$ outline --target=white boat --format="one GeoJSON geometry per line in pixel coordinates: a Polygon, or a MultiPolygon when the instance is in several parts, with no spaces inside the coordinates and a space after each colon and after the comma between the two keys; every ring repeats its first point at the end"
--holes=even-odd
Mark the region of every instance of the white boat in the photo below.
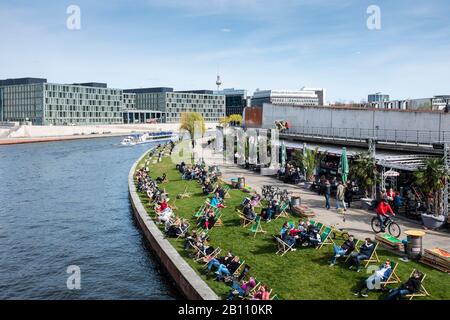
{"type": "Polygon", "coordinates": [[[174,141],[178,140],[178,134],[177,134],[173,132],[166,131],[162,131],[160,132],[148,132],[143,134],[139,134],[131,135],[125,138],[121,141],[121,145],[128,146],[132,146],[140,144],[151,143],[161,141],[165,141],[169,140],[174,141]]]}

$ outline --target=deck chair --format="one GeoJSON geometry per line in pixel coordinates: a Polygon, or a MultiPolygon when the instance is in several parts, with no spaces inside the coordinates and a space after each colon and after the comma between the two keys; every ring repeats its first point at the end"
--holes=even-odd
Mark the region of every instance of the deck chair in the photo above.
{"type": "Polygon", "coordinates": [[[212,252],[209,254],[208,255],[203,252],[198,246],[194,245],[194,249],[196,250],[195,255],[193,259],[196,263],[197,262],[208,259],[211,259],[217,256],[221,251],[222,250],[218,247],[212,252]]]}
{"type": "MultiPolygon", "coordinates": [[[[359,240],[355,239],[354,238],[354,242],[356,240],[355,247],[354,251],[352,252],[359,252],[359,251],[358,247],[361,242],[361,240],[357,239],[359,240]]],[[[351,255],[352,254],[349,254],[344,256],[345,258],[345,262],[346,262],[350,259],[351,255]]]]}
{"type": "Polygon", "coordinates": [[[241,210],[237,209],[236,211],[238,214],[240,219],[240,223],[241,227],[246,227],[251,224],[254,223],[254,220],[251,220],[244,216],[244,215],[241,210]]]}
{"type": "Polygon", "coordinates": [[[257,233],[265,233],[267,232],[263,230],[261,224],[261,218],[260,216],[256,216],[254,223],[249,230],[254,233],[254,237],[256,237],[257,233]]]}
{"type": "Polygon", "coordinates": [[[280,207],[280,212],[277,216],[276,214],[275,220],[276,220],[281,217],[289,217],[289,214],[287,210],[288,210],[289,204],[288,202],[284,202],[280,207]]]}
{"type": "Polygon", "coordinates": [[[217,226],[218,227],[222,227],[223,225],[223,221],[222,223],[221,217],[223,214],[223,212],[218,209],[217,210],[216,212],[215,210],[215,222],[213,227],[217,226]]]}
{"type": "Polygon", "coordinates": [[[280,300],[279,296],[276,294],[275,295],[274,294],[270,300],[280,300]]]}
{"type": "Polygon", "coordinates": [[[317,227],[319,229],[319,233],[321,233],[323,230],[325,226],[321,223],[319,221],[316,225],[316,229],[317,227]]]}
{"type": "Polygon", "coordinates": [[[188,186],[186,186],[183,192],[177,195],[177,198],[180,199],[189,198],[191,197],[191,193],[186,190],[188,190],[188,186]]]}
{"type": "MultiPolygon", "coordinates": [[[[426,274],[423,273],[420,282],[421,282],[421,286],[418,292],[406,295],[405,296],[407,299],[408,297],[410,301],[411,300],[416,297],[423,297],[430,296],[430,295],[426,289],[423,284],[426,277],[426,274]]],[[[416,270],[415,268],[411,273],[410,276],[411,277],[416,270]]]]}
{"type": "Polygon", "coordinates": [[[401,283],[401,279],[399,277],[396,272],[396,270],[398,266],[398,262],[396,262],[392,261],[391,264],[392,271],[390,275],[386,281],[383,281],[379,283],[384,287],[385,287],[390,284],[396,284],[401,283]]]}
{"type": "Polygon", "coordinates": [[[317,225],[315,224],[317,223],[313,220],[309,220],[310,224],[313,226],[317,225]]]}
{"type": "Polygon", "coordinates": [[[294,243],[290,246],[280,238],[276,236],[275,237],[275,238],[277,242],[278,247],[278,251],[276,252],[277,256],[278,254],[282,254],[279,256],[283,256],[287,253],[292,250],[295,243],[294,243]]]}
{"type": "Polygon", "coordinates": [[[237,268],[233,274],[233,276],[234,276],[238,277],[240,274],[242,269],[245,265],[245,260],[240,259],[240,264],[238,268],[237,268]]]}
{"type": "Polygon", "coordinates": [[[188,222],[186,229],[183,231],[180,227],[176,228],[182,232],[177,236],[177,240],[178,239],[184,236],[189,229],[190,225],[188,222]]]}
{"type": "Polygon", "coordinates": [[[231,198],[231,196],[229,192],[230,191],[230,187],[227,185],[226,185],[223,187],[224,191],[224,198],[231,198]]]}
{"type": "Polygon", "coordinates": [[[380,261],[379,256],[378,258],[377,250],[379,243],[380,242],[376,242],[373,250],[371,255],[368,260],[363,260],[364,264],[365,262],[364,267],[367,268],[367,266],[371,263],[379,263],[380,261]]]}
{"type": "Polygon", "coordinates": [[[320,249],[321,248],[325,245],[329,245],[334,244],[334,242],[331,237],[331,228],[327,227],[324,227],[323,231],[320,233],[321,241],[319,245],[316,249],[320,249]]]}
{"type": "Polygon", "coordinates": [[[195,218],[200,218],[198,217],[202,216],[203,213],[206,206],[206,204],[203,204],[196,212],[194,215],[195,218]]]}

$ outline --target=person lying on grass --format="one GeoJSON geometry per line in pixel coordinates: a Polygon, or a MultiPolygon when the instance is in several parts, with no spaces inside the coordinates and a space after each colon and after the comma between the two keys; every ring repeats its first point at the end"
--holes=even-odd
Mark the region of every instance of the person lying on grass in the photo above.
{"type": "Polygon", "coordinates": [[[355,250],[354,236],[349,234],[349,238],[346,240],[344,242],[341,246],[337,246],[336,244],[333,244],[333,253],[332,257],[330,261],[330,266],[334,266],[338,257],[349,255],[351,253],[355,250]]]}
{"type": "Polygon", "coordinates": [[[392,272],[391,263],[389,259],[387,259],[384,264],[380,266],[378,270],[377,270],[369,277],[361,282],[357,290],[355,290],[354,295],[357,296],[361,295],[363,297],[368,297],[369,292],[376,289],[380,289],[380,283],[387,280],[392,272]]]}
{"type": "Polygon", "coordinates": [[[217,281],[221,281],[225,280],[226,277],[229,277],[237,271],[240,266],[240,258],[236,255],[228,265],[220,264],[217,271],[215,272],[216,276],[215,280],[217,281]]]}
{"type": "Polygon", "coordinates": [[[395,289],[391,289],[388,296],[384,299],[387,300],[399,300],[406,295],[416,293],[420,290],[421,286],[421,280],[423,275],[419,270],[415,270],[411,277],[404,283],[399,286],[399,287],[395,289]]]}
{"type": "Polygon", "coordinates": [[[248,295],[249,291],[256,287],[256,280],[252,277],[250,277],[248,281],[242,283],[242,286],[238,281],[234,280],[233,281],[231,285],[231,290],[229,295],[228,296],[227,300],[234,300],[236,296],[241,299],[248,295]]]}
{"type": "Polygon", "coordinates": [[[230,264],[234,257],[231,251],[232,250],[229,250],[226,255],[221,257],[216,258],[210,257],[206,257],[203,261],[208,264],[207,265],[207,273],[211,272],[214,269],[218,269],[221,264],[227,266],[230,264]]]}
{"type": "Polygon", "coordinates": [[[374,245],[370,238],[366,238],[364,244],[360,246],[359,252],[353,252],[350,254],[349,265],[349,269],[352,269],[355,265],[357,273],[361,271],[361,262],[364,260],[369,259],[369,258],[372,254],[375,246],[374,245]]]}

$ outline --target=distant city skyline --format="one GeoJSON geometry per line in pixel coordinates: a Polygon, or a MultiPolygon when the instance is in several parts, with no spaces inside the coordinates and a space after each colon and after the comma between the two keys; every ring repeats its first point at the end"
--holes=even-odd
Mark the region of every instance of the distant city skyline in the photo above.
{"type": "Polygon", "coordinates": [[[450,23],[447,15],[450,10],[450,2],[443,0],[426,1],[297,0],[274,1],[264,0],[136,0],[131,4],[125,1],[45,1],[5,0],[0,3],[0,35],[2,42],[0,53],[0,78],[38,77],[47,78],[49,82],[66,83],[94,81],[107,83],[111,88],[173,87],[179,90],[202,89],[215,90],[217,73],[221,76],[222,88],[243,88],[251,95],[257,89],[284,89],[297,90],[304,86],[326,88],[329,102],[367,100],[368,94],[379,92],[388,93],[392,99],[422,98],[450,93],[450,80],[448,76],[450,68],[450,23]],[[381,11],[381,30],[370,30],[366,24],[368,17],[367,8],[371,5],[377,5],[381,11]],[[80,30],[69,30],[66,25],[69,15],[66,10],[72,4],[81,9],[80,30]]]}

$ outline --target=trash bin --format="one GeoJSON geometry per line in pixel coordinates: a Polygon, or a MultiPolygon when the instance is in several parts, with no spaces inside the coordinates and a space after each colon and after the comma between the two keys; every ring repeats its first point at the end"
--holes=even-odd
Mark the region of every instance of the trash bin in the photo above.
{"type": "Polygon", "coordinates": [[[245,178],[243,177],[238,177],[238,188],[240,189],[244,189],[245,185],[245,178]]]}
{"type": "Polygon", "coordinates": [[[295,207],[296,206],[300,206],[301,204],[301,200],[300,196],[292,196],[291,199],[291,206],[295,207]]]}
{"type": "Polygon", "coordinates": [[[419,259],[422,254],[423,247],[422,246],[422,239],[425,234],[426,233],[420,230],[408,230],[404,232],[407,236],[407,249],[406,251],[408,258],[413,259],[419,259]]]}

